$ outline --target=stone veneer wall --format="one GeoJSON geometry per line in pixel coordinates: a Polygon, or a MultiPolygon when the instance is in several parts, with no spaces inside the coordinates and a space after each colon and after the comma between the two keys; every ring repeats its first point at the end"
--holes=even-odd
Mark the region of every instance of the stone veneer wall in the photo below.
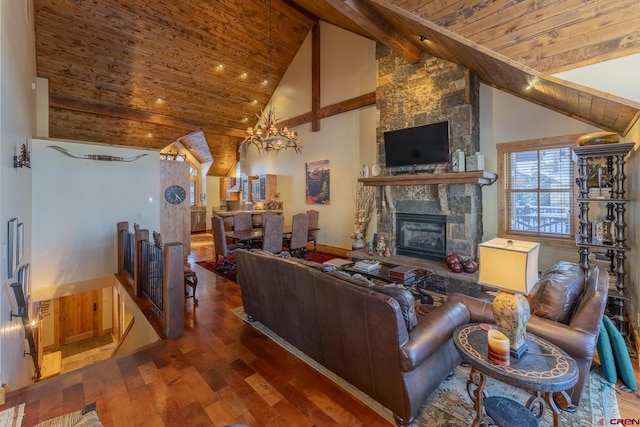
{"type": "MultiPolygon", "coordinates": [[[[384,132],[448,120],[450,131],[450,149],[452,153],[459,148],[468,156],[479,151],[479,82],[469,70],[461,66],[425,54],[418,64],[410,64],[378,42],[377,49],[378,75],[377,102],[380,117],[377,132],[378,162],[382,169],[381,175],[390,174],[385,166],[384,149],[384,132]]],[[[387,186],[378,197],[385,197],[389,215],[383,215],[379,210],[378,233],[388,236],[392,251],[395,255],[395,212],[444,214],[447,218],[447,253],[455,252],[467,257],[477,258],[477,247],[482,236],[482,194],[480,185],[463,184],[441,185],[387,186]]],[[[450,164],[435,166],[435,174],[450,171],[450,164]]]]}

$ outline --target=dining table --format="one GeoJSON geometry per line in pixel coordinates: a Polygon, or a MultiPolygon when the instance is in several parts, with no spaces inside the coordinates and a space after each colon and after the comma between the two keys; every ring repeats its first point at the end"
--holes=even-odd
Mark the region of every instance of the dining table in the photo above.
{"type": "MultiPolygon", "coordinates": [[[[262,240],[264,233],[263,228],[255,228],[248,230],[233,230],[225,232],[225,236],[235,241],[240,242],[250,242],[262,240]]],[[[283,230],[283,237],[290,235],[292,231],[292,225],[284,225],[283,230]]],[[[319,230],[319,227],[309,227],[307,231],[315,231],[319,230]]]]}

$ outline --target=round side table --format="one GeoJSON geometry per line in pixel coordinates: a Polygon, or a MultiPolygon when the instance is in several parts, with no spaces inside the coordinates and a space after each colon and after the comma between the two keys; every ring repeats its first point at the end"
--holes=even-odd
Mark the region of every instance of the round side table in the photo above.
{"type": "Polygon", "coordinates": [[[566,391],[578,381],[578,370],[576,362],[562,350],[553,344],[528,332],[527,335],[528,351],[519,359],[511,358],[510,366],[495,365],[487,357],[487,330],[493,325],[479,324],[470,324],[457,328],[454,334],[454,343],[464,361],[471,366],[470,376],[467,382],[467,390],[474,403],[476,414],[472,427],[489,423],[493,420],[485,414],[484,408],[486,377],[490,377],[505,383],[525,390],[533,395],[525,405],[539,420],[548,406],[553,412],[553,427],[560,427],[559,415],[561,410],[555,402],[553,396],[560,393],[566,402],[571,402],[566,391]]]}

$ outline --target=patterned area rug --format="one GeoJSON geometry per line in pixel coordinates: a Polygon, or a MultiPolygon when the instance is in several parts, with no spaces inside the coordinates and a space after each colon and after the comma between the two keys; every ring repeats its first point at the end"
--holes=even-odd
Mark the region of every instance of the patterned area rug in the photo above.
{"type": "MultiPolygon", "coordinates": [[[[432,427],[436,426],[459,427],[468,427],[475,417],[474,407],[466,389],[470,369],[461,365],[456,368],[454,377],[447,381],[443,381],[421,407],[413,427],[432,427]]],[[[615,391],[601,382],[601,377],[594,368],[591,373],[578,410],[572,414],[564,412],[561,415],[560,425],[564,427],[581,427],[601,425],[610,425],[609,420],[620,418],[615,391]]],[[[395,425],[391,412],[374,400],[313,360],[285,341],[260,322],[249,322],[243,308],[239,307],[231,311],[238,317],[267,336],[295,356],[330,379],[387,419],[389,423],[395,425]]],[[[484,390],[490,395],[508,397],[525,404],[531,395],[520,389],[489,379],[484,390]]],[[[540,425],[553,425],[552,414],[548,409],[540,425]]]]}
{"type": "Polygon", "coordinates": [[[0,412],[0,427],[18,427],[22,425],[22,419],[24,415],[24,411],[25,403],[6,409],[0,412]]]}
{"type": "Polygon", "coordinates": [[[236,281],[236,270],[229,270],[226,274],[222,271],[215,268],[215,260],[210,260],[208,261],[197,261],[196,264],[222,277],[226,278],[230,280],[236,281]]]}

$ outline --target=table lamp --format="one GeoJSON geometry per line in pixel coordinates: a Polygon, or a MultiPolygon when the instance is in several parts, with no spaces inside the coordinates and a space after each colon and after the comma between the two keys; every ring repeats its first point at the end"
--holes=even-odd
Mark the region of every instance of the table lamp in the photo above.
{"type": "Polygon", "coordinates": [[[519,358],[524,354],[527,348],[525,337],[526,326],[530,316],[530,307],[526,297],[538,280],[538,261],[539,243],[498,238],[479,244],[479,283],[498,288],[500,292],[495,297],[493,303],[493,314],[497,329],[510,339],[510,353],[512,357],[519,358]]]}

